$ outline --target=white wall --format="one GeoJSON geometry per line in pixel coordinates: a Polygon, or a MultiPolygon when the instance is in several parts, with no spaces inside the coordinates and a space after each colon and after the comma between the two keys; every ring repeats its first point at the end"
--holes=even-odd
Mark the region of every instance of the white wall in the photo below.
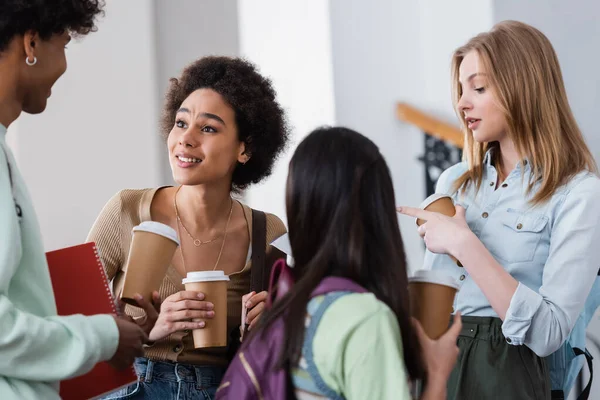
{"type": "Polygon", "coordinates": [[[510,19],[515,19],[533,25],[542,31],[551,41],[557,53],[563,74],[570,103],[576,118],[597,161],[600,161],[600,135],[598,131],[598,110],[600,110],[600,52],[597,47],[600,42],[600,3],[595,0],[574,0],[567,2],[556,0],[529,0],[525,3],[517,0],[506,0],[494,2],[494,22],[510,19]]]}
{"type": "MultiPolygon", "coordinates": [[[[360,0],[330,0],[336,110],[337,124],[356,130],[377,143],[391,170],[398,205],[418,204],[424,197],[424,182],[420,164],[417,159],[422,146],[422,136],[417,130],[401,125],[395,117],[395,104],[400,100],[413,100],[420,97],[422,82],[419,60],[420,55],[418,9],[417,2],[381,0],[376,8],[371,3],[360,0]]],[[[418,265],[422,259],[422,244],[415,232],[414,222],[407,218],[400,218],[401,227],[409,265],[418,265]]]]}
{"type": "Polygon", "coordinates": [[[157,93],[154,46],[153,3],[145,0],[107,0],[106,17],[99,24],[99,31],[69,45],[67,52],[68,70],[55,86],[46,111],[40,115],[22,115],[15,135],[17,160],[27,182],[39,217],[46,248],[52,249],[82,242],[104,203],[121,188],[155,186],[159,177],[157,128],[153,116],[157,108],[157,93]]]}
{"type": "Polygon", "coordinates": [[[493,15],[492,0],[455,0],[450,2],[442,0],[420,0],[418,13],[420,58],[416,63],[420,69],[423,85],[415,99],[405,99],[416,104],[423,110],[451,123],[457,123],[457,118],[452,108],[450,72],[450,65],[453,52],[471,38],[480,32],[489,30],[493,23],[493,15]]]}
{"type": "MultiPolygon", "coordinates": [[[[440,118],[454,122],[450,93],[450,58],[453,50],[475,34],[491,27],[491,0],[464,0],[449,2],[442,0],[407,1],[381,0],[376,6],[361,0],[330,0],[335,89],[336,117],[338,124],[347,126],[367,136],[377,143],[391,170],[398,205],[418,205],[425,196],[425,188],[423,166],[417,159],[423,153],[423,136],[419,130],[396,120],[395,105],[399,100],[411,103],[440,118]]],[[[409,268],[413,270],[421,267],[424,247],[416,232],[414,221],[406,217],[399,217],[409,268]]]]}
{"type": "MultiPolygon", "coordinates": [[[[159,108],[163,103],[163,99],[171,77],[178,77],[186,65],[202,57],[212,55],[237,56],[239,52],[237,0],[221,0],[217,1],[203,0],[155,0],[155,15],[157,79],[159,95],[159,108]]],[[[160,151],[161,185],[173,185],[171,170],[168,161],[166,147],[161,141],[160,151]]],[[[157,122],[160,116],[160,112],[152,116],[157,122]]]]}
{"type": "Polygon", "coordinates": [[[262,73],[272,79],[279,101],[286,110],[293,132],[292,142],[287,152],[277,163],[272,176],[263,183],[249,189],[246,194],[246,200],[250,206],[276,214],[287,223],[285,216],[285,185],[289,160],[297,144],[313,129],[321,125],[332,125],[334,121],[333,81],[331,63],[331,50],[328,2],[321,0],[309,0],[290,2],[275,0],[239,0],[239,26],[241,55],[256,63],[262,73]]]}

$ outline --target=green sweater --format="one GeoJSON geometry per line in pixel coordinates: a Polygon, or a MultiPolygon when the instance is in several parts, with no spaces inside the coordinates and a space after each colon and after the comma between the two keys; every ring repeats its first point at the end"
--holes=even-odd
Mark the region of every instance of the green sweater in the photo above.
{"type": "Polygon", "coordinates": [[[56,316],[56,307],[39,227],[32,203],[21,175],[18,170],[13,156],[5,141],[6,129],[0,124],[0,372],[0,400],[58,399],[58,381],[86,373],[98,362],[109,359],[114,355],[118,344],[118,331],[113,317],[109,315],[100,315],[89,317],[78,315],[63,317],[56,316]],[[20,206],[21,216],[17,215],[16,203],[20,206]]]}

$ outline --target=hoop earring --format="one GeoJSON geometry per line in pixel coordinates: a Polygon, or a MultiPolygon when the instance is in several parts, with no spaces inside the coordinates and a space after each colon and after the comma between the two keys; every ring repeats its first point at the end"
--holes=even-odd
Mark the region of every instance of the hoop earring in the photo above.
{"type": "Polygon", "coordinates": [[[37,59],[34,55],[34,58],[32,62],[30,62],[28,57],[27,56],[25,61],[28,66],[32,66],[36,64],[37,63],[37,59]]]}

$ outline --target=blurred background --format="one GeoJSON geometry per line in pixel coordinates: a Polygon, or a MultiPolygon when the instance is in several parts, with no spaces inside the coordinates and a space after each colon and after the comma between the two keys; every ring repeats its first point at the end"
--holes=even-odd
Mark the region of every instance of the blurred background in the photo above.
{"type": "MultiPolygon", "coordinates": [[[[453,50],[481,31],[489,30],[495,23],[509,18],[532,24],[544,32],[555,46],[562,68],[571,105],[595,157],[600,157],[600,141],[596,119],[600,104],[600,23],[600,3],[594,0],[451,0],[116,0],[107,0],[106,15],[98,22],[99,31],[68,45],[69,72],[56,83],[47,111],[40,116],[23,115],[10,129],[8,138],[34,199],[47,250],[82,243],[105,202],[120,189],[151,187],[173,184],[158,123],[168,78],[178,76],[186,64],[205,55],[243,56],[255,63],[263,74],[270,77],[293,127],[293,141],[268,180],[244,193],[245,201],[252,207],[275,213],[285,221],[284,189],[288,162],[298,141],[318,125],[343,125],[363,133],[378,144],[392,171],[398,205],[418,205],[426,196],[441,169],[459,159],[458,149],[452,145],[453,127],[458,125],[450,100],[450,60],[453,50]],[[397,115],[400,102],[422,111],[422,115],[397,115]]],[[[410,218],[399,218],[411,270],[420,268],[424,247],[410,218]]],[[[600,323],[593,321],[591,331],[600,332],[600,323]]],[[[600,356],[600,350],[590,344],[590,352],[600,356]]]]}

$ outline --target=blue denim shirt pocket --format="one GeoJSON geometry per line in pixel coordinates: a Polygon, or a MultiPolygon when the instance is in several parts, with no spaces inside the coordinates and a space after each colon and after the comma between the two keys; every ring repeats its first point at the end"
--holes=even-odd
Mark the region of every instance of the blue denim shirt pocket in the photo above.
{"type": "Polygon", "coordinates": [[[510,263],[529,262],[533,260],[536,251],[543,234],[544,229],[548,223],[549,219],[542,214],[521,211],[510,208],[500,211],[499,220],[501,222],[498,238],[491,243],[487,245],[490,252],[499,258],[510,263]]]}

